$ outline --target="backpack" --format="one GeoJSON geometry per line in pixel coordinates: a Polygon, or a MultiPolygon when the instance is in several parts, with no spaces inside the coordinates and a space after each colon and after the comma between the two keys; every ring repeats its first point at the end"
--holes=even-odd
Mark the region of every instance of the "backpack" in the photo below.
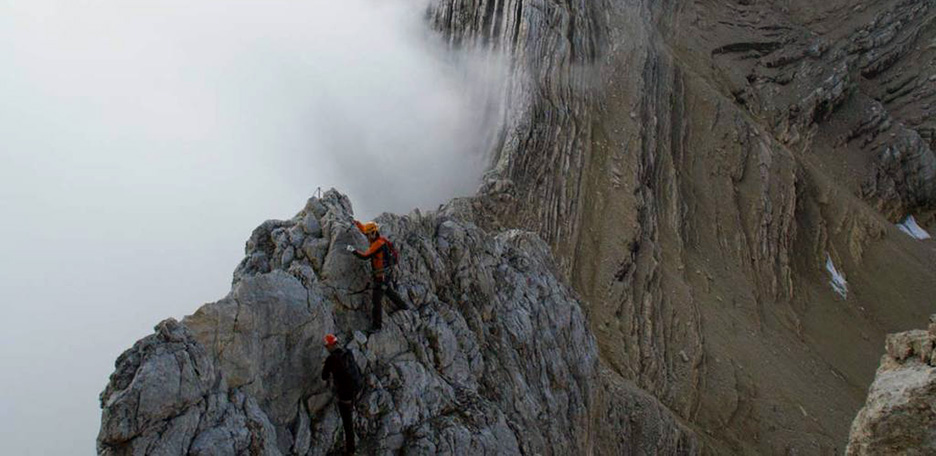
{"type": "Polygon", "coordinates": [[[385,238],[386,256],[385,254],[386,261],[385,268],[392,267],[397,265],[399,261],[399,253],[392,242],[385,238]]]}
{"type": "Polygon", "coordinates": [[[343,349],[342,352],[338,358],[342,369],[344,372],[352,390],[356,396],[363,390],[364,384],[364,379],[359,369],[351,350],[343,349]]]}

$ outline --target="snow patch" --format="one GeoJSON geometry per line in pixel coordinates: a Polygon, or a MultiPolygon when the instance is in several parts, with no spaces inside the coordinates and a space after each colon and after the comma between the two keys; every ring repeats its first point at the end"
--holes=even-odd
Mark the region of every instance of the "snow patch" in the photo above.
{"type": "Polygon", "coordinates": [[[923,240],[928,239],[931,237],[928,232],[918,225],[914,217],[910,215],[901,223],[896,225],[899,229],[908,235],[918,240],[923,240]]]}
{"type": "Polygon", "coordinates": [[[847,283],[845,277],[835,267],[829,254],[827,253],[826,269],[830,273],[831,277],[830,284],[835,292],[840,295],[843,299],[847,299],[847,283]]]}

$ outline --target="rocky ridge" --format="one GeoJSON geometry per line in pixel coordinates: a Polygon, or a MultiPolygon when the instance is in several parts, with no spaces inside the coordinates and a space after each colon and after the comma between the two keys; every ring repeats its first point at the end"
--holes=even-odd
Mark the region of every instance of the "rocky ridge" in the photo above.
{"type": "Polygon", "coordinates": [[[356,408],[355,424],[362,451],[368,454],[556,454],[694,454],[700,449],[696,436],[655,399],[602,365],[576,295],[556,274],[547,245],[534,234],[513,230],[490,234],[471,223],[471,203],[457,199],[437,213],[384,216],[378,221],[400,249],[399,288],[413,308],[390,314],[383,331],[369,335],[360,330],[369,326],[366,265],[343,251],[346,244],[364,246],[364,239],[351,223],[351,207],[346,197],[332,191],[313,199],[292,220],[264,222],[247,241],[246,257],[235,271],[231,294],[220,300],[203,306],[182,321],[166,320],[121,356],[101,399],[103,411],[98,454],[331,454],[341,449],[340,421],[331,396],[319,376],[326,353],[321,345],[322,334],[334,331],[355,355],[367,381],[366,394],[356,408]]]}

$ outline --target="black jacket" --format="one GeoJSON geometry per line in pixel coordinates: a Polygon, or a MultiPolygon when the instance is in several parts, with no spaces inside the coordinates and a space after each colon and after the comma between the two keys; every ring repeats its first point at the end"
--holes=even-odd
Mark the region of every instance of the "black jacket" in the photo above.
{"type": "Polygon", "coordinates": [[[354,389],[353,382],[349,375],[345,370],[341,358],[344,354],[345,350],[342,348],[338,348],[329,354],[325,361],[322,372],[322,380],[327,381],[330,375],[333,377],[335,390],[339,398],[343,400],[353,400],[356,393],[354,389]]]}

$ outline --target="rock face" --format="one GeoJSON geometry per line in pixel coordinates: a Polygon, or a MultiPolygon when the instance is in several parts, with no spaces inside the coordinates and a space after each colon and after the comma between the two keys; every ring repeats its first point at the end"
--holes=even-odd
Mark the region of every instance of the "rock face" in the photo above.
{"type": "Polygon", "coordinates": [[[936,315],[932,315],[928,331],[917,330],[889,335],[887,339],[886,350],[868,394],[867,402],[853,422],[846,455],[923,455],[936,453],[936,315]]]}
{"type": "Polygon", "coordinates": [[[141,340],[118,358],[116,365],[117,369],[101,398],[104,410],[98,444],[98,454],[195,454],[199,455],[278,454],[275,430],[255,400],[236,390],[230,391],[225,386],[212,358],[186,327],[171,319],[162,322],[155,328],[156,333],[141,340]]]}
{"type": "Polygon", "coordinates": [[[492,168],[477,199],[478,221],[485,228],[521,227],[538,233],[552,248],[561,272],[581,295],[603,360],[613,369],[653,395],[695,428],[714,452],[841,454],[851,422],[872,377],[884,336],[925,316],[936,289],[936,249],[906,240],[892,226],[909,214],[932,225],[936,206],[936,129],[936,9],[931,2],[904,0],[898,2],[718,0],[683,2],[615,0],[434,0],[430,20],[452,46],[493,49],[509,56],[514,76],[504,89],[503,134],[492,155],[492,168]],[[849,286],[844,300],[829,284],[826,262],[833,262],[849,286]]]}
{"type": "Polygon", "coordinates": [[[264,222],[248,239],[245,260],[237,268],[231,293],[219,301],[205,305],[179,323],[168,319],[121,356],[101,399],[103,412],[98,454],[329,454],[341,448],[340,417],[320,374],[326,353],[321,344],[322,335],[333,331],[355,355],[366,378],[367,388],[356,409],[355,425],[362,453],[371,454],[633,454],[693,454],[699,451],[698,439],[657,400],[600,364],[597,348],[574,292],[557,277],[547,245],[532,233],[511,230],[491,235],[471,223],[471,202],[455,201],[438,213],[382,217],[382,233],[394,240],[400,251],[399,288],[412,307],[389,315],[381,332],[369,336],[360,331],[369,326],[369,302],[367,265],[343,251],[346,244],[364,247],[364,238],[351,223],[351,206],[345,197],[333,191],[312,200],[292,220],[264,222]]]}

